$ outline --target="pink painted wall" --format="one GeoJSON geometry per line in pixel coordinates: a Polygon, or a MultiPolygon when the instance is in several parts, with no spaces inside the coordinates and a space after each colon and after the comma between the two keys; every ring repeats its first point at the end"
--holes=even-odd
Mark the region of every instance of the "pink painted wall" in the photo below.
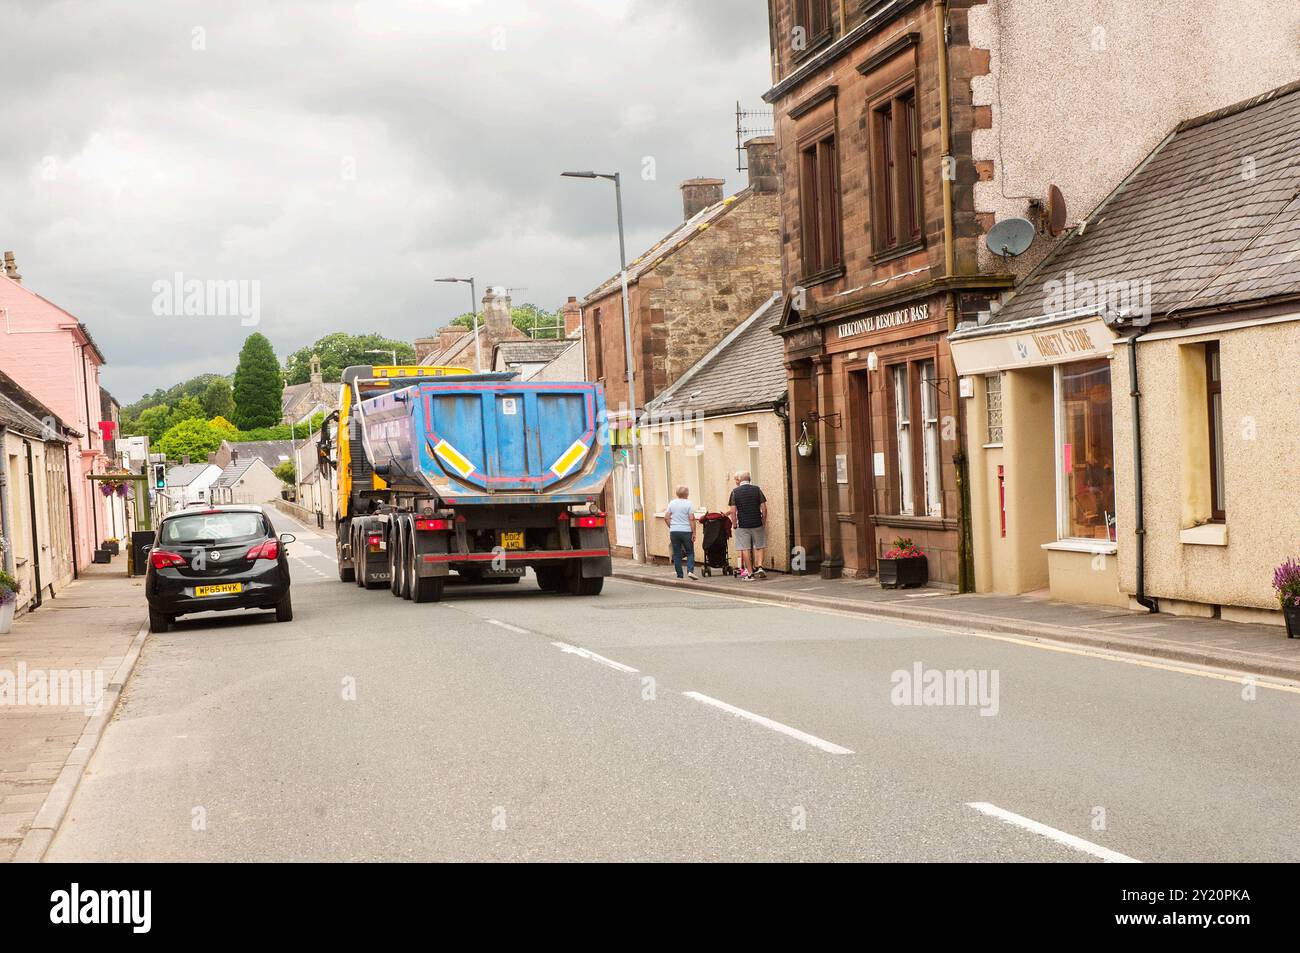
{"type": "Polygon", "coordinates": [[[0,368],[56,414],[66,425],[83,434],[70,458],[78,569],[90,563],[93,550],[107,535],[101,498],[85,475],[105,470],[106,461],[97,425],[100,411],[99,380],[100,357],[78,326],[78,319],[12,279],[0,275],[0,368]]]}

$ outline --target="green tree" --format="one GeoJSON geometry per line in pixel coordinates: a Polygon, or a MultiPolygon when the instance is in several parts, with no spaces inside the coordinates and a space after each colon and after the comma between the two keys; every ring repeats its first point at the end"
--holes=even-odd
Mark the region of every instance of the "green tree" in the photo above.
{"type": "Polygon", "coordinates": [[[395,351],[399,364],[412,364],[416,361],[414,347],[407,342],[389,339],[377,333],[355,335],[342,332],[335,332],[318,339],[314,344],[298,349],[288,357],[285,364],[285,380],[290,384],[306,383],[310,378],[310,364],[313,353],[320,357],[323,381],[338,383],[341,379],[342,372],[347,366],[360,365],[388,364],[393,358],[388,354],[370,354],[369,351],[395,351]]]}
{"type": "Polygon", "coordinates": [[[214,428],[205,420],[200,417],[183,420],[167,430],[157,444],[157,450],[165,455],[169,461],[177,462],[188,456],[194,461],[205,461],[209,453],[215,452],[219,448],[224,435],[214,428]]]}
{"type": "Polygon", "coordinates": [[[229,418],[234,415],[234,403],[233,392],[229,381],[223,377],[209,383],[203,393],[201,400],[205,415],[210,418],[220,417],[229,418]]]}
{"type": "Polygon", "coordinates": [[[160,404],[144,409],[134,421],[129,429],[124,425],[124,433],[131,435],[145,435],[149,437],[150,443],[156,445],[169,426],[168,418],[169,410],[166,405],[160,404]]]}
{"type": "Polygon", "coordinates": [[[283,482],[288,485],[292,486],[295,481],[295,463],[291,460],[286,460],[273,468],[273,473],[283,482]]]}
{"type": "MultiPolygon", "coordinates": [[[[564,337],[564,324],[563,317],[559,312],[546,310],[530,303],[512,307],[512,322],[517,329],[536,339],[560,339],[564,337]]],[[[451,320],[449,324],[471,329],[473,325],[473,314],[465,313],[451,320]]],[[[481,325],[483,318],[481,312],[478,318],[481,325]]]]}
{"type": "Polygon", "coordinates": [[[242,430],[273,426],[281,419],[283,384],[279,365],[269,340],[263,335],[255,332],[247,338],[241,350],[238,368],[235,373],[233,392],[235,407],[234,423],[242,430]]]}
{"type": "Polygon", "coordinates": [[[223,434],[226,439],[236,439],[239,432],[237,427],[225,417],[220,415],[212,418],[209,423],[214,429],[223,434]]]}

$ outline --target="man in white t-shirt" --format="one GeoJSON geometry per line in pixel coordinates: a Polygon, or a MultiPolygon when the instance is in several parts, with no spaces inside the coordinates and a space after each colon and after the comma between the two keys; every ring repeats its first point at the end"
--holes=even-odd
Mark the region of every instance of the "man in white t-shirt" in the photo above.
{"type": "Polygon", "coordinates": [[[695,573],[694,546],[696,534],[696,521],[693,504],[688,500],[689,490],[687,486],[682,485],[675,488],[676,498],[665,507],[665,518],[668,525],[673,563],[678,579],[683,578],[683,552],[686,560],[686,577],[694,581],[698,578],[695,573]]]}

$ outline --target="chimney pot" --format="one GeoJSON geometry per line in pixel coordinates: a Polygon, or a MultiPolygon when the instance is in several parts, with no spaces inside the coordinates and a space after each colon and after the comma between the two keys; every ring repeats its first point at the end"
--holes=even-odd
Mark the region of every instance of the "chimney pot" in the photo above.
{"type": "Polygon", "coordinates": [[[22,277],[17,268],[13,251],[8,250],[3,253],[5,276],[16,282],[21,283],[22,277]]]}
{"type": "Polygon", "coordinates": [[[774,136],[759,136],[748,140],[743,144],[746,151],[749,183],[754,192],[773,193],[778,190],[776,140],[774,136]]]}
{"type": "Polygon", "coordinates": [[[693,178],[681,183],[683,202],[684,219],[689,220],[704,209],[722,201],[724,180],[715,178],[693,178]]]}

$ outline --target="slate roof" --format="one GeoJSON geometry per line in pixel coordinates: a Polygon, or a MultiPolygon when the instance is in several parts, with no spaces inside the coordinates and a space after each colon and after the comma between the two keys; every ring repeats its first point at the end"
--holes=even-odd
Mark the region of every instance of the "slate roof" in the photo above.
{"type": "MultiPolygon", "coordinates": [[[[706,230],[736,207],[754,194],[751,188],[746,188],[735,194],[703,209],[680,225],[636,259],[628,264],[628,284],[633,284],[645,273],[652,269],[698,234],[706,230]]],[[[585,297],[585,301],[593,301],[621,288],[620,275],[616,273],[585,297]]]]}
{"type": "Polygon", "coordinates": [[[28,391],[3,372],[0,372],[0,425],[42,440],[45,436],[43,421],[48,418],[54,420],[58,440],[64,439],[61,435],[64,428],[61,420],[54,415],[28,391]]]}
{"type": "Polygon", "coordinates": [[[775,294],[738,326],[667,389],[647,405],[647,415],[650,420],[687,411],[707,415],[758,409],[776,404],[786,395],[787,389],[783,339],[772,332],[781,317],[782,296],[775,294]]]}
{"type": "Polygon", "coordinates": [[[288,440],[269,440],[271,441],[225,442],[226,446],[233,451],[238,453],[240,462],[245,462],[251,457],[260,458],[269,468],[273,469],[286,460],[294,460],[294,452],[293,443],[288,440]]]}
{"type": "Polygon", "coordinates": [[[507,363],[548,363],[569,348],[574,343],[567,339],[542,339],[544,340],[506,341],[496,344],[496,352],[502,356],[507,363]]]}
{"type": "Polygon", "coordinates": [[[197,463],[199,464],[179,465],[168,468],[166,475],[166,482],[168,487],[184,487],[188,486],[205,473],[211,464],[205,463],[197,463]]]}
{"type": "Polygon", "coordinates": [[[223,469],[221,473],[213,483],[213,487],[222,487],[231,485],[238,481],[248,470],[254,467],[260,462],[265,463],[257,458],[251,459],[242,459],[237,462],[233,462],[223,469]]]}
{"type": "Polygon", "coordinates": [[[1046,284],[1073,272],[1075,288],[1083,279],[1149,283],[1152,321],[1180,313],[1300,294],[1300,99],[1300,81],[1181,124],[1021,285],[991,324],[955,336],[994,332],[1001,324],[1038,319],[1055,309],[1046,284]]]}

